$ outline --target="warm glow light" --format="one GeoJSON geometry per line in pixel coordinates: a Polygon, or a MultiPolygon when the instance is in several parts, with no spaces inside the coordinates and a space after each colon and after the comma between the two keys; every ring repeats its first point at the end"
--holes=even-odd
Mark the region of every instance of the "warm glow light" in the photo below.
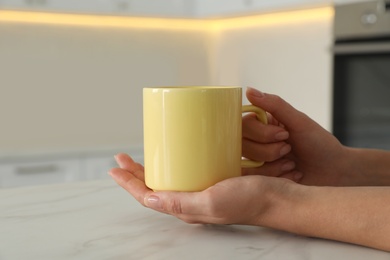
{"type": "Polygon", "coordinates": [[[111,27],[128,28],[155,29],[199,30],[225,30],[245,27],[274,25],[286,23],[291,23],[308,22],[315,20],[327,19],[333,17],[333,8],[328,7],[291,11],[263,14],[229,18],[199,19],[156,18],[148,17],[113,16],[97,15],[70,14],[35,12],[14,11],[6,10],[0,10],[0,22],[30,23],[41,24],[77,26],[111,27]]]}
{"type": "Polygon", "coordinates": [[[157,29],[162,28],[166,29],[204,30],[208,22],[203,20],[187,19],[173,19],[165,18],[143,17],[119,16],[94,15],[82,14],[45,13],[43,12],[27,12],[2,10],[0,13],[0,22],[11,22],[24,23],[45,24],[75,26],[111,27],[128,28],[144,28],[157,29]]]}
{"type": "Polygon", "coordinates": [[[308,9],[291,11],[279,12],[237,17],[220,19],[214,21],[213,27],[218,30],[230,29],[234,29],[238,28],[260,26],[266,26],[282,24],[301,23],[306,23],[311,21],[327,19],[332,18],[334,14],[334,11],[332,7],[322,7],[320,8],[308,9]]]}

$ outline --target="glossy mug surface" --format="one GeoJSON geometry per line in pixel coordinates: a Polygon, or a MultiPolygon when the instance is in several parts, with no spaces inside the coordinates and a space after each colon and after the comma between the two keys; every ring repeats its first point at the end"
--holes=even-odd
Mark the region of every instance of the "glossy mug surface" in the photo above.
{"type": "Polygon", "coordinates": [[[266,124],[267,120],[265,112],[259,108],[252,106],[242,106],[242,87],[195,86],[191,87],[171,87],[143,88],[144,137],[145,182],[148,187],[154,190],[197,191],[203,190],[222,180],[241,175],[241,167],[260,167],[262,162],[242,161],[242,112],[252,111],[256,113],[259,120],[266,124]]]}

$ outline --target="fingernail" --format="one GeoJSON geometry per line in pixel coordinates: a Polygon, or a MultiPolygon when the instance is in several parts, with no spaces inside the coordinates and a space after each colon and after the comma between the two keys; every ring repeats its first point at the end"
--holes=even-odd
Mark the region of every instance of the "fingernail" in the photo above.
{"type": "Polygon", "coordinates": [[[287,161],[289,162],[284,162],[286,163],[282,164],[281,169],[282,172],[287,172],[293,170],[295,167],[295,162],[293,161],[287,161]]]}
{"type": "Polygon", "coordinates": [[[288,144],[287,144],[283,146],[280,151],[280,156],[283,156],[287,154],[291,151],[291,146],[288,144]]]}
{"type": "Polygon", "coordinates": [[[264,98],[265,94],[259,90],[256,89],[251,87],[248,87],[248,88],[252,93],[253,96],[262,98],[263,96],[264,98]]]}
{"type": "Polygon", "coordinates": [[[153,209],[157,209],[157,210],[162,208],[161,206],[161,202],[159,197],[155,195],[150,195],[150,196],[146,198],[145,203],[146,206],[153,209]]]}
{"type": "Polygon", "coordinates": [[[116,174],[114,173],[113,169],[110,170],[106,173],[113,178],[115,179],[116,178],[116,174]]]}
{"type": "Polygon", "coordinates": [[[281,131],[283,132],[280,132],[275,135],[275,139],[279,141],[280,141],[288,139],[289,135],[289,132],[285,131],[281,131]]]}
{"type": "Polygon", "coordinates": [[[117,163],[121,169],[122,168],[123,168],[119,160],[118,159],[118,155],[115,155],[114,158],[117,163]]]}

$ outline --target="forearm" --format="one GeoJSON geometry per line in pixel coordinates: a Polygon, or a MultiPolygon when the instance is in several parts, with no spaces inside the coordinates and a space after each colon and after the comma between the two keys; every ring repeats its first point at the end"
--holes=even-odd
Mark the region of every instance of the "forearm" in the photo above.
{"type": "Polygon", "coordinates": [[[286,231],[303,235],[340,241],[367,246],[383,250],[390,251],[390,188],[386,187],[311,187],[300,185],[292,185],[291,189],[281,196],[276,196],[270,209],[261,220],[259,224],[286,231]]]}
{"type": "Polygon", "coordinates": [[[345,176],[351,180],[349,181],[358,186],[390,186],[390,153],[389,151],[370,149],[347,148],[349,154],[349,158],[346,165],[345,176]]]}

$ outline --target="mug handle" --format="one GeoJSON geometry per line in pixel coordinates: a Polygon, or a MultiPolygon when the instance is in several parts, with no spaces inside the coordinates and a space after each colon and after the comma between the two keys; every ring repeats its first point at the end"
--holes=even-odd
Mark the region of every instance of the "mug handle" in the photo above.
{"type": "MultiPolygon", "coordinates": [[[[268,123],[266,112],[262,109],[253,105],[243,105],[242,108],[242,113],[250,112],[254,112],[255,113],[258,120],[263,123],[266,124],[268,123]]],[[[262,166],[265,163],[263,162],[258,162],[246,159],[242,159],[241,162],[241,167],[244,168],[253,168],[262,166]]]]}

